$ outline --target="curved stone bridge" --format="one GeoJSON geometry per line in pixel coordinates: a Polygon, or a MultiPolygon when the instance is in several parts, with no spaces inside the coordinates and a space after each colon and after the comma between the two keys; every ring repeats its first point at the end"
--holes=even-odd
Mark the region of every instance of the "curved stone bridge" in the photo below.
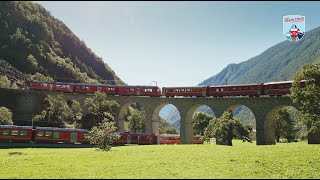
{"type": "MultiPolygon", "coordinates": [[[[248,107],[254,115],[256,120],[256,140],[257,145],[264,145],[275,144],[275,115],[282,107],[291,106],[297,108],[295,104],[291,101],[290,97],[247,97],[213,98],[181,98],[149,97],[117,96],[108,96],[108,100],[114,100],[120,104],[115,120],[120,131],[124,131],[124,115],[128,107],[129,106],[134,103],[140,103],[146,112],[146,132],[158,134],[159,132],[159,112],[166,104],[173,104],[179,111],[181,117],[180,124],[180,129],[181,143],[185,144],[189,144],[193,142],[192,127],[192,116],[198,107],[205,105],[211,108],[214,112],[216,117],[220,117],[225,110],[233,110],[242,105],[248,107]]],[[[42,111],[44,99],[47,95],[60,94],[55,92],[45,92],[25,90],[4,89],[0,88],[0,106],[5,106],[13,110],[13,114],[25,115],[38,114],[42,111]]],[[[87,111],[87,108],[83,106],[86,98],[93,95],[70,93],[63,93],[66,100],[76,99],[82,105],[84,115],[87,111]]]]}

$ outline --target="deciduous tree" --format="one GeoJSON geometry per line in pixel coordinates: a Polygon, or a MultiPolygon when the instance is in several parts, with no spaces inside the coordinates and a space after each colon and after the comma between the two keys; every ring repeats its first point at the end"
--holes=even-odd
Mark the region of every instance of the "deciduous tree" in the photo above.
{"type": "Polygon", "coordinates": [[[13,123],[12,118],[12,114],[11,110],[5,107],[0,107],[0,125],[12,125],[13,123]]]}

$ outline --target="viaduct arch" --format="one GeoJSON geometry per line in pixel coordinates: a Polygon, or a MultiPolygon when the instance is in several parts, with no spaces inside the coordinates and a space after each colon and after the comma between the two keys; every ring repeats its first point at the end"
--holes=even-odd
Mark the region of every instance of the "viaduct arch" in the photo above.
{"type": "MultiPolygon", "coordinates": [[[[198,108],[203,105],[210,107],[214,112],[217,118],[221,116],[225,110],[232,110],[241,105],[248,107],[254,115],[256,120],[256,145],[266,145],[275,144],[275,133],[274,129],[275,125],[275,114],[283,107],[287,106],[298,107],[291,101],[290,97],[249,97],[211,98],[181,98],[149,97],[119,96],[108,96],[108,100],[115,100],[120,106],[117,111],[117,116],[115,117],[116,123],[120,131],[124,131],[124,114],[128,106],[134,103],[138,103],[144,107],[146,114],[146,132],[151,133],[159,134],[159,112],[165,105],[170,104],[174,105],[179,110],[181,118],[180,125],[180,135],[182,144],[189,144],[193,142],[192,133],[192,116],[196,110],[198,108]]],[[[5,106],[14,110],[13,114],[25,115],[38,114],[42,111],[44,98],[48,95],[60,94],[56,92],[38,91],[7,89],[0,88],[0,106],[5,106]]],[[[82,106],[84,115],[87,113],[87,108],[83,105],[86,98],[93,95],[87,94],[64,93],[64,99],[69,100],[74,99],[80,102],[82,106]]]]}

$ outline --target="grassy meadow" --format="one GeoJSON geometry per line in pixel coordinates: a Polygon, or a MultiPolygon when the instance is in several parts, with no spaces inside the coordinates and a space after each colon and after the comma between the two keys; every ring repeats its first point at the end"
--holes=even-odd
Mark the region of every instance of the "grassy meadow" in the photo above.
{"type": "Polygon", "coordinates": [[[112,178],[129,178],[133,179],[144,178],[209,178],[320,178],[320,145],[308,145],[307,142],[283,143],[279,143],[275,145],[268,145],[258,146],[254,143],[243,142],[235,139],[232,147],[212,144],[196,145],[156,145],[134,146],[136,145],[114,147],[108,152],[99,151],[93,148],[36,148],[0,149],[0,178],[112,178]]]}

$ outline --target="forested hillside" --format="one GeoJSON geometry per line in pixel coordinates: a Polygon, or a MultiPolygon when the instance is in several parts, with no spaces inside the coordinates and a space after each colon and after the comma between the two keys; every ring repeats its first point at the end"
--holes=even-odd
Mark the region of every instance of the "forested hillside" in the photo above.
{"type": "Polygon", "coordinates": [[[0,4],[0,59],[10,64],[5,67],[12,66],[17,70],[18,74],[24,74],[25,76],[12,75],[16,73],[7,73],[9,69],[4,69],[4,66],[0,66],[0,75],[7,75],[10,80],[21,81],[16,84],[23,84],[28,78],[43,77],[51,78],[56,81],[74,82],[95,83],[124,84],[121,80],[109,66],[103,62],[102,58],[95,55],[93,51],[89,48],[62,22],[52,16],[50,12],[37,3],[22,1],[17,2],[1,1],[0,4]]]}

